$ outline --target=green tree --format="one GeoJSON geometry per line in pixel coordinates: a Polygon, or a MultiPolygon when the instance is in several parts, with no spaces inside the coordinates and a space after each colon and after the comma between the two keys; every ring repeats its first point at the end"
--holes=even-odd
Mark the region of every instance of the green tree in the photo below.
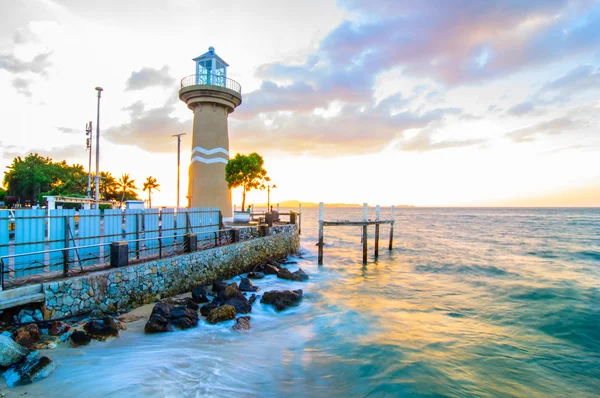
{"type": "Polygon", "coordinates": [[[264,162],[263,158],[258,153],[252,153],[249,155],[243,155],[238,153],[234,158],[229,160],[226,166],[226,180],[230,189],[240,187],[243,189],[242,209],[245,209],[246,192],[255,189],[265,189],[265,182],[271,181],[267,175],[267,171],[263,168],[264,162]]]}
{"type": "Polygon", "coordinates": [[[124,173],[120,179],[117,182],[121,194],[120,203],[120,208],[125,200],[137,199],[137,195],[134,191],[138,189],[136,188],[134,180],[130,178],[129,174],[124,173]]]}
{"type": "Polygon", "coordinates": [[[152,207],[151,202],[151,196],[152,190],[154,190],[161,191],[158,189],[161,185],[157,183],[157,179],[151,176],[149,176],[143,184],[143,191],[148,191],[149,204],[149,208],[151,208],[152,207]]]}
{"type": "Polygon", "coordinates": [[[41,194],[49,191],[53,182],[57,181],[56,172],[57,167],[52,162],[51,158],[39,156],[37,153],[28,155],[23,159],[20,157],[15,158],[4,175],[4,182],[10,195],[18,198],[19,203],[23,203],[28,200],[33,204],[41,194]]]}

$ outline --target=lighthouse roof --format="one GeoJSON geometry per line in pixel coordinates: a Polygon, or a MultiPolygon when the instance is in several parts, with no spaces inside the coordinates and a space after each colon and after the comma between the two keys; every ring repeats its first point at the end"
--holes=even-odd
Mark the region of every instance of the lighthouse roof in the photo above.
{"type": "Polygon", "coordinates": [[[226,66],[230,66],[224,60],[215,53],[215,49],[211,46],[206,53],[203,54],[193,59],[196,62],[201,60],[208,59],[216,58],[219,61],[226,66]]]}

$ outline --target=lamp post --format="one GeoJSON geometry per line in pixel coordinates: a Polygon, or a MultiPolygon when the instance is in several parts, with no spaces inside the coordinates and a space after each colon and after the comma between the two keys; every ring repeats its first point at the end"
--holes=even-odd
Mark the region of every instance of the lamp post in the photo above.
{"type": "Polygon", "coordinates": [[[270,184],[267,185],[268,189],[268,197],[267,212],[270,212],[270,191],[272,187],[274,189],[278,187],[275,184],[271,186],[270,184]]]}
{"type": "Polygon", "coordinates": [[[87,198],[91,200],[91,176],[92,148],[92,138],[93,140],[92,133],[92,121],[89,121],[86,125],[86,147],[89,151],[88,175],[87,198]]]}
{"type": "Polygon", "coordinates": [[[177,208],[179,208],[180,202],[180,152],[181,136],[187,134],[185,133],[182,133],[178,134],[172,135],[172,137],[177,137],[177,208]]]}
{"type": "Polygon", "coordinates": [[[99,121],[100,119],[100,103],[101,93],[104,89],[101,87],[94,87],[97,92],[98,101],[97,102],[97,113],[96,136],[96,164],[95,187],[95,196],[96,208],[98,208],[99,192],[99,151],[100,125],[99,121]]]}

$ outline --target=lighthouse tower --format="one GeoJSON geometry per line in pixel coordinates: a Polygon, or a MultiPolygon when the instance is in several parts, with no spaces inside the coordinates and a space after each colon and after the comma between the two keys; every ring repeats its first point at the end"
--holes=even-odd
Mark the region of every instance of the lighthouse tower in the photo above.
{"type": "Polygon", "coordinates": [[[216,54],[213,47],[209,47],[207,52],[198,57],[193,59],[196,64],[196,73],[182,79],[179,98],[194,112],[191,163],[189,170],[189,184],[188,195],[190,207],[219,207],[225,219],[232,216],[231,194],[225,179],[225,167],[229,158],[228,117],[242,101],[241,86],[235,81],[227,78],[227,70],[228,64],[216,54]]]}

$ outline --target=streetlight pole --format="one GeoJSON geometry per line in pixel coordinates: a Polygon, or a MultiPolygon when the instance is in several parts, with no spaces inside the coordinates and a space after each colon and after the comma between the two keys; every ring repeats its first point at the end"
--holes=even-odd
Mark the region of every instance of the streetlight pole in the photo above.
{"type": "Polygon", "coordinates": [[[100,128],[100,122],[99,124],[100,116],[100,103],[101,93],[104,89],[101,87],[94,87],[97,92],[98,101],[97,102],[97,113],[96,136],[96,163],[95,186],[95,196],[96,208],[99,208],[98,204],[99,196],[99,187],[100,183],[99,174],[99,150],[100,128]]]}
{"type": "Polygon", "coordinates": [[[172,137],[177,137],[177,208],[179,208],[180,202],[180,150],[181,136],[187,134],[185,133],[182,133],[178,134],[172,135],[172,137]]]}
{"type": "Polygon", "coordinates": [[[91,199],[91,170],[92,164],[91,166],[92,160],[92,138],[93,140],[92,133],[92,121],[89,121],[86,126],[86,136],[89,138],[86,138],[86,147],[89,151],[88,177],[87,196],[88,199],[91,199]]]}
{"type": "Polygon", "coordinates": [[[271,186],[270,184],[267,185],[268,189],[268,197],[267,212],[270,212],[270,192],[271,188],[277,188],[277,186],[275,184],[271,186]]]}

